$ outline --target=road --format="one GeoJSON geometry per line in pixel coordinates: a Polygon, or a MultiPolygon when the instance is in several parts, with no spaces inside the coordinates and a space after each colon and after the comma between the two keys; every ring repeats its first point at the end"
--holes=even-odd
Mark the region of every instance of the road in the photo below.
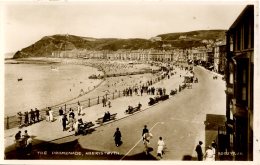
{"type": "MultiPolygon", "coordinates": [[[[89,153],[80,157],[76,155],[64,157],[53,155],[53,159],[96,159],[131,160],[156,160],[157,142],[160,136],[162,137],[166,144],[165,154],[163,156],[163,160],[179,160],[190,159],[194,160],[196,156],[194,150],[199,140],[204,142],[204,147],[217,136],[215,130],[209,132],[206,128],[204,123],[207,119],[207,115],[216,116],[220,115],[225,116],[225,82],[219,78],[216,80],[212,80],[212,73],[200,67],[195,67],[195,76],[199,78],[199,83],[193,85],[193,89],[186,89],[170,99],[160,103],[146,110],[132,116],[98,128],[93,132],[85,136],[73,136],[54,141],[53,144],[60,146],[54,150],[64,150],[65,147],[67,151],[81,151],[89,153]],[[142,129],[144,125],[147,125],[153,135],[149,145],[152,150],[148,156],[143,153],[144,147],[141,138],[142,129]],[[117,127],[119,127],[122,135],[123,144],[117,148],[114,143],[113,135],[117,127]],[[72,144],[73,147],[70,148],[62,146],[65,142],[69,142],[77,139],[77,144],[72,144]],[[101,154],[88,152],[86,151],[93,151],[98,152],[101,154]],[[117,153],[111,157],[110,153],[117,153]],[[104,155],[104,153],[109,153],[108,155],[104,155]]],[[[43,155],[39,157],[43,159],[48,158],[43,155]]]]}

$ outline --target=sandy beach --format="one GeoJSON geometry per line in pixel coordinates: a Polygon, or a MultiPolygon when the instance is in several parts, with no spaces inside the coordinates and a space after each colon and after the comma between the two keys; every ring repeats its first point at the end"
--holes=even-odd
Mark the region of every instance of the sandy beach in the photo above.
{"type": "MultiPolygon", "coordinates": [[[[117,74],[124,74],[127,76],[109,77],[102,79],[100,79],[99,83],[88,87],[88,88],[81,91],[82,92],[78,91],[78,95],[73,95],[76,96],[68,100],[62,100],[62,99],[58,102],[54,104],[52,103],[48,106],[57,108],[66,104],[75,106],[78,101],[84,104],[89,100],[97,100],[97,97],[102,97],[105,95],[109,95],[112,97],[113,93],[117,95],[125,89],[131,87],[139,87],[144,84],[156,77],[157,75],[149,73],[145,74],[130,75],[134,72],[152,69],[154,70],[159,68],[158,67],[147,64],[138,63],[130,65],[128,61],[112,61],[92,59],[77,59],[55,58],[48,58],[42,57],[40,58],[28,58],[24,59],[10,60],[13,62],[25,64],[48,64],[57,63],[63,65],[71,64],[76,65],[83,65],[90,66],[96,68],[100,71],[103,71],[99,73],[102,74],[117,74]]],[[[26,105],[29,107],[32,105],[26,105]]],[[[69,96],[69,90],[68,93],[69,96]]]]}

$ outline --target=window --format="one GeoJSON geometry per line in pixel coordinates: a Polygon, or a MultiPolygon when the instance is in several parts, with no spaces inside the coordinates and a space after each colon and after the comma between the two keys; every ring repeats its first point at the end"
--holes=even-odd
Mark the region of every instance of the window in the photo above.
{"type": "Polygon", "coordinates": [[[241,42],[240,44],[241,40],[241,30],[239,27],[238,30],[236,32],[236,46],[235,50],[237,51],[240,50],[241,46],[240,48],[241,44],[240,46],[241,42]]]}
{"type": "Polygon", "coordinates": [[[230,35],[229,40],[230,38],[230,50],[232,53],[234,45],[233,44],[233,39],[230,35]]]}
{"type": "Polygon", "coordinates": [[[249,29],[249,23],[248,22],[250,21],[246,20],[246,23],[244,25],[244,49],[248,49],[249,47],[249,36],[250,38],[249,29]]]}
{"type": "Polygon", "coordinates": [[[242,58],[237,60],[237,64],[236,81],[236,90],[237,96],[236,94],[237,100],[237,101],[243,105],[247,106],[247,101],[248,97],[247,95],[248,91],[247,87],[248,83],[248,59],[244,58],[242,58]]]}
{"type": "Polygon", "coordinates": [[[232,84],[234,83],[234,77],[233,72],[234,72],[233,68],[233,64],[231,62],[229,65],[229,83],[232,84]]]}

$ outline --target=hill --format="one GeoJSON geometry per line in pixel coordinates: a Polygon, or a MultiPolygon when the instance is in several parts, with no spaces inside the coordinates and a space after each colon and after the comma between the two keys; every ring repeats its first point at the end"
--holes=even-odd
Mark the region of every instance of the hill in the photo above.
{"type": "Polygon", "coordinates": [[[185,49],[186,48],[202,46],[210,43],[214,42],[219,39],[221,40],[225,39],[225,30],[202,30],[198,31],[183,32],[177,33],[171,33],[158,35],[157,37],[161,37],[165,44],[166,43],[170,43],[173,47],[185,49]]]}
{"type": "Polygon", "coordinates": [[[163,44],[171,45],[169,49],[176,48],[181,48],[181,49],[194,47],[201,46],[205,45],[212,41],[219,39],[224,39],[225,35],[225,30],[199,30],[201,31],[184,32],[180,33],[176,33],[162,34],[156,37],[161,37],[162,41],[154,42],[150,40],[138,38],[123,39],[113,38],[99,38],[84,37],[72,35],[61,35],[59,34],[51,36],[45,36],[35,43],[21,50],[16,52],[13,58],[39,57],[50,57],[53,51],[62,51],[76,49],[101,50],[110,50],[115,51],[121,49],[135,50],[140,49],[152,49],[150,48],[158,49],[162,49],[163,44]]]}

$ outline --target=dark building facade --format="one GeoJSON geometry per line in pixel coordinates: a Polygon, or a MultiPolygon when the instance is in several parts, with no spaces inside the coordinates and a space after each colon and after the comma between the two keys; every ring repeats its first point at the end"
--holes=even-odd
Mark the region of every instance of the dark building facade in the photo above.
{"type": "Polygon", "coordinates": [[[227,141],[228,141],[226,150],[233,153],[233,159],[238,160],[253,160],[253,101],[254,59],[254,5],[248,5],[242,12],[229,29],[226,34],[227,43],[226,48],[227,51],[226,60],[227,63],[225,71],[226,85],[226,120],[227,141]]]}
{"type": "Polygon", "coordinates": [[[218,72],[223,75],[225,70],[226,62],[226,57],[225,59],[226,55],[226,45],[220,45],[219,48],[219,67],[218,65],[219,69],[218,67],[218,72]]]}

